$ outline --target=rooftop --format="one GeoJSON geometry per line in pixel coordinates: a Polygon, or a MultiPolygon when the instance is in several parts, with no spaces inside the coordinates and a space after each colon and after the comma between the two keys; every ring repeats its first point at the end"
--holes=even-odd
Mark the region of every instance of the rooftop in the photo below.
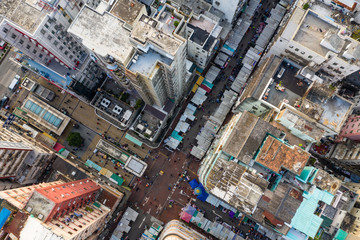
{"type": "Polygon", "coordinates": [[[306,15],[299,29],[294,37],[294,41],[298,42],[302,45],[319,54],[325,57],[329,50],[329,49],[325,47],[320,44],[325,37],[326,33],[329,31],[334,32],[338,32],[340,29],[334,24],[330,22],[331,20],[325,18],[310,10],[309,10],[306,15]]]}
{"type": "Polygon", "coordinates": [[[266,188],[267,188],[268,182],[260,176],[254,171],[249,170],[246,166],[242,165],[230,160],[231,157],[224,152],[220,151],[217,155],[214,163],[205,180],[205,186],[208,192],[212,194],[218,198],[223,200],[235,208],[244,212],[249,215],[257,205],[266,188]]]}
{"type": "Polygon", "coordinates": [[[178,39],[173,36],[160,31],[156,27],[158,23],[157,21],[144,15],[142,15],[138,23],[134,28],[131,33],[131,37],[136,40],[140,42],[141,44],[145,45],[150,42],[152,45],[157,47],[169,54],[174,56],[177,52],[179,48],[184,42],[178,39]]]}
{"type": "Polygon", "coordinates": [[[278,185],[275,191],[266,190],[260,201],[259,200],[258,208],[266,212],[267,217],[271,222],[275,226],[279,223],[284,226],[284,222],[290,224],[291,220],[294,216],[303,199],[302,192],[294,188],[289,184],[282,182],[278,184],[278,185]],[[273,217],[269,219],[269,215],[273,217]]]}
{"type": "Polygon", "coordinates": [[[35,190],[36,189],[51,186],[49,187],[64,183],[61,181],[54,181],[56,182],[43,183],[35,185],[31,185],[26,187],[19,188],[6,190],[0,192],[0,198],[7,200],[10,204],[17,208],[21,210],[25,207],[30,197],[35,190]]]}
{"type": "Polygon", "coordinates": [[[326,191],[319,190],[315,187],[308,192],[304,192],[303,195],[304,199],[297,210],[295,215],[292,219],[291,226],[309,236],[309,237],[314,238],[320,227],[323,221],[322,218],[314,214],[318,206],[318,202],[321,201],[329,205],[330,205],[334,197],[334,196],[326,191]]]}
{"type": "Polygon", "coordinates": [[[313,184],[320,188],[320,189],[325,190],[334,195],[335,195],[337,191],[341,186],[342,181],[325,171],[319,168],[315,175],[313,180],[312,183],[313,184]]]}
{"type": "Polygon", "coordinates": [[[172,8],[167,5],[165,5],[159,15],[157,19],[158,21],[162,23],[161,26],[161,30],[165,33],[171,35],[176,28],[175,23],[176,22],[180,23],[182,19],[181,18],[180,19],[181,15],[175,13],[172,8]]]}
{"type": "Polygon", "coordinates": [[[246,112],[241,113],[236,121],[235,125],[230,131],[231,131],[226,140],[223,147],[223,151],[238,159],[243,162],[248,164],[255,154],[262,142],[267,133],[269,133],[276,136],[280,136],[281,131],[276,128],[263,120],[250,113],[245,111],[246,112]]]}
{"type": "Polygon", "coordinates": [[[91,180],[87,179],[89,180],[80,180],[72,182],[65,183],[54,186],[50,186],[36,189],[37,193],[38,192],[55,203],[60,203],[77,197],[87,193],[95,190],[99,190],[101,188],[96,183],[91,180]]]}
{"type": "Polygon", "coordinates": [[[131,156],[129,160],[126,163],[124,167],[125,167],[125,169],[129,171],[135,175],[135,176],[140,177],[142,176],[145,171],[147,167],[147,163],[144,162],[137,158],[133,156],[131,156]]]}
{"type": "Polygon", "coordinates": [[[37,0],[2,0],[0,5],[0,20],[2,20],[1,18],[4,17],[19,26],[23,29],[32,35],[42,22],[48,12],[44,8],[40,8],[37,4],[37,0]]]}
{"type": "Polygon", "coordinates": [[[113,6],[110,11],[110,13],[127,23],[132,26],[133,26],[137,18],[140,14],[141,13],[146,13],[145,6],[142,4],[136,1],[130,0],[117,0],[115,4],[113,6]]]}
{"type": "Polygon", "coordinates": [[[158,61],[163,63],[169,66],[172,64],[172,60],[169,58],[151,49],[148,52],[139,54],[136,54],[133,59],[130,63],[128,67],[132,72],[138,72],[146,76],[150,76],[152,72],[153,69],[156,68],[156,64],[158,61]]]}
{"type": "Polygon", "coordinates": [[[143,136],[151,141],[153,140],[164,121],[167,115],[167,113],[163,111],[149,105],[145,105],[145,106],[143,110],[135,122],[133,126],[134,126],[134,131],[143,136]]]}
{"type": "Polygon", "coordinates": [[[209,19],[205,18],[202,16],[200,16],[199,19],[197,19],[193,17],[190,19],[189,23],[194,26],[204,30],[209,33],[211,33],[213,30],[215,26],[215,24],[211,21],[209,19]]]}
{"type": "Polygon", "coordinates": [[[323,129],[318,127],[315,123],[309,121],[301,116],[297,114],[289,108],[284,108],[278,116],[277,119],[281,119],[283,118],[285,119],[292,124],[291,129],[295,129],[317,141],[321,139],[324,134],[324,130],[323,129]]]}
{"type": "Polygon", "coordinates": [[[311,154],[296,146],[291,147],[284,143],[280,140],[270,135],[268,135],[260,148],[260,150],[255,160],[259,163],[275,172],[279,173],[282,167],[283,167],[299,175],[302,171],[306,164],[311,154]]]}
{"type": "Polygon", "coordinates": [[[303,80],[296,77],[299,69],[291,64],[287,60],[283,60],[272,77],[274,82],[268,86],[268,95],[266,101],[273,105],[277,107],[285,100],[287,101],[289,105],[293,106],[299,98],[303,97],[308,88],[311,83],[311,81],[304,79],[303,80]],[[278,73],[283,69],[285,69],[284,73],[282,74],[281,78],[278,78],[278,73]],[[278,87],[283,87],[285,91],[280,91],[278,87]]]}
{"type": "Polygon", "coordinates": [[[353,103],[337,95],[335,95],[329,98],[325,99],[322,98],[311,90],[307,97],[307,99],[314,103],[319,105],[323,111],[319,120],[319,122],[335,132],[340,132],[342,126],[345,122],[352,108],[353,103]]]}
{"type": "Polygon", "coordinates": [[[105,113],[107,118],[106,120],[110,119],[110,121],[115,121],[116,125],[120,125],[122,127],[126,127],[131,121],[129,120],[133,117],[132,116],[135,111],[132,107],[123,101],[120,100],[112,96],[106,92],[104,91],[98,91],[93,99],[91,104],[95,106],[98,109],[105,113]]]}
{"type": "Polygon", "coordinates": [[[211,7],[211,4],[208,3],[203,0],[194,0],[190,1],[186,0],[171,0],[171,5],[175,6],[179,8],[180,12],[183,12],[184,14],[189,16],[193,11],[193,14],[198,15],[204,12],[205,11],[209,11],[211,7]]]}
{"type": "Polygon", "coordinates": [[[64,130],[70,121],[70,117],[67,116],[58,110],[54,108],[50,105],[34,96],[35,95],[31,95],[23,101],[22,109],[25,111],[26,116],[32,118],[35,123],[40,125],[53,132],[58,135],[61,135],[64,130]]]}
{"type": "Polygon", "coordinates": [[[129,32],[123,28],[123,22],[107,12],[101,15],[87,6],[84,6],[67,31],[82,39],[82,43],[97,54],[104,57],[108,54],[110,55],[120,62],[126,64],[129,60],[133,52],[133,48],[129,40],[130,32],[129,32]]]}

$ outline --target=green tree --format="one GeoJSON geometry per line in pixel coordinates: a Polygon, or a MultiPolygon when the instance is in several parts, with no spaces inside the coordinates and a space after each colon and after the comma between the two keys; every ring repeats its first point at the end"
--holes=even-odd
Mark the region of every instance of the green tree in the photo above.
{"type": "Polygon", "coordinates": [[[176,28],[179,24],[179,21],[174,21],[174,25],[176,28]]]}
{"type": "Polygon", "coordinates": [[[134,109],[135,108],[136,109],[140,108],[142,104],[142,100],[140,99],[139,98],[136,102],[134,109]]]}
{"type": "Polygon", "coordinates": [[[79,132],[72,132],[68,135],[67,140],[69,145],[75,147],[80,147],[84,140],[81,136],[79,132]]]}
{"type": "Polygon", "coordinates": [[[303,9],[306,10],[311,6],[307,3],[306,2],[303,6],[303,9]]]}

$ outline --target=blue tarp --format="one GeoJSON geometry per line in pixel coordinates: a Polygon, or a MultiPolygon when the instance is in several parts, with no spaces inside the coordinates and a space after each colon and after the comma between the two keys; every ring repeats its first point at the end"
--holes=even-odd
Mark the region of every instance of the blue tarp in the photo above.
{"type": "Polygon", "coordinates": [[[7,220],[11,213],[11,211],[5,208],[3,208],[0,213],[0,228],[1,230],[7,220]]]}
{"type": "Polygon", "coordinates": [[[190,185],[192,189],[194,189],[199,186],[199,184],[196,179],[193,179],[193,180],[189,182],[189,186],[190,185]]]}
{"type": "Polygon", "coordinates": [[[193,180],[189,182],[189,186],[190,185],[192,189],[199,188],[200,192],[199,190],[200,194],[196,196],[198,197],[197,198],[202,201],[205,202],[207,198],[209,195],[205,190],[202,184],[200,183],[195,179],[193,179],[193,180]]]}
{"type": "Polygon", "coordinates": [[[207,198],[209,195],[205,190],[201,183],[200,182],[198,188],[202,189],[201,190],[201,194],[197,196],[198,199],[204,202],[205,202],[207,198]]]}

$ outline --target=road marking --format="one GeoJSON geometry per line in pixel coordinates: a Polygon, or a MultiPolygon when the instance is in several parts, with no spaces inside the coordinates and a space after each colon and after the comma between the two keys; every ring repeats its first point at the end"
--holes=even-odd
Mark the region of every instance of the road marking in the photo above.
{"type": "Polygon", "coordinates": [[[139,226],[140,229],[141,227],[144,222],[146,218],[147,217],[144,217],[140,225],[139,226]]]}
{"type": "Polygon", "coordinates": [[[166,157],[170,157],[169,156],[165,154],[161,151],[159,151],[160,154],[166,157]]]}
{"type": "Polygon", "coordinates": [[[146,206],[144,205],[148,202],[149,198],[150,197],[146,197],[144,201],[143,206],[146,206]]]}
{"type": "Polygon", "coordinates": [[[192,173],[197,176],[197,173],[196,173],[190,169],[188,167],[186,170],[192,173]]]}
{"type": "Polygon", "coordinates": [[[147,214],[150,214],[151,211],[151,207],[147,212],[147,214]]]}

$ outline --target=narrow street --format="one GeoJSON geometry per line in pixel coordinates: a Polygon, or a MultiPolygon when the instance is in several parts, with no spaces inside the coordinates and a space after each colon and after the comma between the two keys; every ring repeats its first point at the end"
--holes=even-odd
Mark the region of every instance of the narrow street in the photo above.
{"type": "MultiPolygon", "coordinates": [[[[241,59],[249,47],[248,44],[254,37],[256,29],[262,20],[259,18],[255,18],[253,24],[240,43],[238,48],[232,57],[227,67],[221,71],[209,96],[204,105],[203,109],[196,112],[195,117],[197,118],[180,146],[181,151],[170,152],[165,149],[162,144],[158,149],[152,151],[145,160],[148,164],[148,168],[145,173],[144,177],[135,179],[132,184],[133,191],[129,201],[142,211],[155,217],[163,222],[167,222],[173,219],[178,219],[182,208],[191,200],[195,200],[195,196],[192,191],[187,181],[182,178],[182,173],[186,170],[190,179],[197,178],[197,171],[201,161],[195,161],[194,157],[189,157],[189,153],[196,140],[195,139],[207,118],[217,109],[220,103],[216,103],[216,100],[224,90],[230,76],[236,76],[241,67],[241,59]],[[174,200],[174,205],[169,208],[169,200],[174,200]]],[[[271,7],[278,3],[268,0],[263,2],[263,6],[259,8],[259,16],[263,16],[266,9],[271,7]]],[[[171,127],[175,127],[180,116],[184,111],[191,98],[193,93],[191,93],[187,98],[175,121],[171,127]]],[[[198,203],[210,211],[212,207],[215,212],[221,211],[206,203],[198,203]]],[[[245,226],[239,226],[242,232],[246,232],[251,227],[245,226]]],[[[235,220],[227,219],[229,224],[233,224],[238,225],[235,220]]],[[[207,74],[203,71],[202,76],[207,74]]],[[[172,131],[170,127],[168,134],[172,131]]],[[[137,231],[143,231],[138,228],[137,231]]]]}

